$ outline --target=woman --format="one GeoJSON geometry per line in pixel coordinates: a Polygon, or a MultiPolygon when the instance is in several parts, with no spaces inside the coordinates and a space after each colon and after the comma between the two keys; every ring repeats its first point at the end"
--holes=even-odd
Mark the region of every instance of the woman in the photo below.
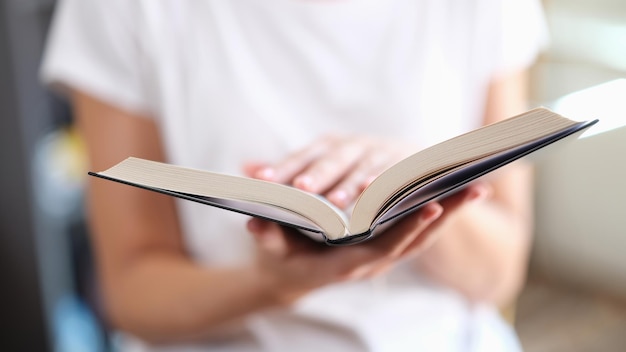
{"type": "MultiPolygon", "coordinates": [[[[354,0],[332,1],[279,0],[185,1],[65,0],[58,9],[43,69],[45,81],[62,87],[70,95],[81,130],[87,143],[91,170],[102,170],[131,155],[214,171],[240,173],[301,188],[324,195],[340,207],[348,207],[365,184],[391,164],[423,147],[467,130],[525,110],[526,69],[538,51],[542,38],[540,10],[536,1],[490,0],[460,1],[422,0],[354,0]]],[[[130,351],[317,351],[325,348],[333,351],[518,350],[517,340],[494,308],[512,301],[523,282],[530,239],[530,173],[520,162],[446,200],[432,204],[406,218],[378,238],[359,246],[328,248],[312,244],[278,225],[99,180],[88,181],[89,211],[108,317],[115,328],[123,332],[123,347],[130,351]]]]}

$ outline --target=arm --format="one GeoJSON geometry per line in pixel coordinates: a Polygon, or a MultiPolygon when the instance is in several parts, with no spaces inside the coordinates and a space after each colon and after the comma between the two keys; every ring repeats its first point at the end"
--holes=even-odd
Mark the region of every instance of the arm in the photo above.
{"type": "MultiPolygon", "coordinates": [[[[442,201],[444,214],[423,233],[429,240],[423,239],[421,255],[417,259],[418,267],[428,276],[456,289],[474,301],[489,301],[504,306],[515,297],[524,282],[532,227],[532,180],[530,167],[520,161],[498,171],[481,183],[475,184],[467,194],[475,201],[465,203],[460,208],[455,201],[442,201]]],[[[373,177],[390,165],[406,156],[406,152],[413,149],[393,141],[357,136],[327,136],[291,155],[276,165],[248,164],[248,175],[276,182],[288,183],[311,192],[323,194],[341,208],[349,205],[373,177]],[[379,150],[388,150],[382,155],[378,155],[379,150]],[[385,160],[380,165],[372,160],[385,160]]],[[[526,72],[516,72],[496,79],[491,83],[486,106],[484,124],[488,124],[526,111],[526,72]]]]}
{"type": "MultiPolygon", "coordinates": [[[[473,300],[490,301],[500,305],[506,305],[516,296],[524,282],[531,240],[532,222],[532,169],[522,162],[517,162],[504,168],[486,180],[491,191],[491,196],[483,201],[470,204],[452,216],[446,217],[434,224],[438,238],[437,242],[418,258],[418,265],[422,271],[432,278],[458,290],[473,300]]],[[[489,92],[485,117],[485,123],[492,123],[526,110],[526,73],[519,72],[493,81],[489,92]]]]}
{"type": "MultiPolygon", "coordinates": [[[[428,226],[443,213],[441,205],[434,203],[397,224],[386,235],[359,246],[332,248],[312,242],[300,235],[292,235],[277,225],[256,219],[247,226],[257,242],[257,257],[247,266],[224,268],[200,267],[186,254],[173,198],[131,187],[91,178],[88,185],[88,201],[89,215],[105,302],[105,310],[113,326],[152,342],[166,342],[207,338],[241,318],[269,307],[284,306],[312,290],[331,283],[362,278],[380,272],[396,261],[420,249],[428,226]]],[[[166,160],[157,125],[151,119],[122,110],[79,92],[74,92],[73,101],[80,130],[86,140],[91,169],[104,169],[130,155],[156,160],[166,160]]],[[[461,204],[466,195],[460,193],[455,203],[461,204]]]]}
{"type": "MultiPolygon", "coordinates": [[[[193,338],[204,333],[216,324],[275,303],[258,277],[251,268],[235,268],[227,270],[207,270],[193,264],[185,253],[173,198],[90,178],[88,186],[88,207],[107,315],[116,328],[129,331],[147,340],[193,338]],[[227,301],[237,304],[222,304],[227,301]]],[[[100,170],[108,167],[130,155],[156,160],[165,160],[157,125],[151,119],[124,111],[78,92],[72,97],[81,132],[86,140],[91,169],[100,170]]]]}

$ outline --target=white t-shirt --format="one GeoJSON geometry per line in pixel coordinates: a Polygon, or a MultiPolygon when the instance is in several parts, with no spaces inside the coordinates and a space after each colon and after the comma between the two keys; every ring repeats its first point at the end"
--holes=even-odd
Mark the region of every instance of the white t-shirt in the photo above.
{"type": "MultiPolygon", "coordinates": [[[[424,147],[480,125],[488,82],[495,74],[522,68],[532,63],[545,37],[540,7],[537,0],[353,0],[331,1],[303,0],[68,0],[60,2],[42,69],[44,81],[75,87],[123,108],[152,115],[161,128],[169,163],[238,174],[245,160],[275,161],[327,131],[375,134],[410,140],[424,147]]],[[[513,332],[492,307],[468,304],[461,295],[426,280],[407,265],[401,265],[384,278],[384,285],[374,280],[333,285],[309,294],[289,309],[261,313],[248,317],[240,330],[204,345],[155,347],[127,336],[123,345],[130,351],[423,351],[495,351],[518,350],[513,332]]],[[[187,248],[199,265],[237,265],[252,258],[253,241],[245,229],[246,217],[181,200],[178,205],[187,248]]]]}

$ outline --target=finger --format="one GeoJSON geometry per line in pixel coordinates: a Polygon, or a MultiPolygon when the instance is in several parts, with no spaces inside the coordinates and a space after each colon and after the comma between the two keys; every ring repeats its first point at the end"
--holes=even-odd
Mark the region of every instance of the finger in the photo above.
{"type": "Polygon", "coordinates": [[[327,152],[334,138],[330,136],[326,136],[314,142],[294,153],[275,165],[263,167],[255,173],[255,177],[269,181],[286,184],[291,182],[294,178],[297,175],[316,159],[327,152]]]}
{"type": "Polygon", "coordinates": [[[369,186],[378,176],[379,175],[372,175],[365,179],[361,186],[362,191],[363,190],[369,186]]]}
{"type": "Polygon", "coordinates": [[[349,173],[339,184],[331,189],[325,196],[329,201],[341,209],[345,209],[354,202],[363,190],[362,185],[367,177],[364,170],[354,170],[349,173]]]}
{"type": "Polygon", "coordinates": [[[304,235],[295,229],[283,226],[273,222],[256,218],[252,218],[247,225],[248,229],[254,236],[259,246],[264,249],[275,255],[279,255],[283,257],[287,257],[293,254],[300,254],[318,252],[325,249],[329,249],[327,245],[315,241],[304,235]]]}
{"type": "Polygon", "coordinates": [[[256,218],[252,218],[247,225],[248,229],[254,236],[260,248],[274,255],[282,257],[287,257],[294,253],[307,251],[318,250],[320,245],[302,234],[291,228],[285,227],[273,222],[256,218]]]}
{"type": "Polygon", "coordinates": [[[480,181],[468,184],[460,190],[454,193],[439,200],[439,203],[443,206],[447,213],[451,211],[456,209],[464,203],[470,201],[475,201],[489,197],[492,191],[490,187],[487,183],[480,181]]]}
{"type": "Polygon", "coordinates": [[[396,259],[403,253],[405,248],[410,244],[433,222],[442,214],[442,207],[436,203],[429,203],[419,211],[401,220],[391,228],[368,242],[352,247],[346,247],[342,257],[343,270],[349,273],[351,268],[355,268],[361,265],[377,261],[392,261],[396,259]]]}
{"type": "Polygon", "coordinates": [[[257,173],[263,169],[269,166],[267,163],[256,162],[250,161],[252,162],[245,162],[243,165],[242,170],[244,174],[245,175],[249,177],[256,177],[257,173]]]}
{"type": "Polygon", "coordinates": [[[404,258],[412,256],[417,256],[432,245],[438,238],[436,229],[441,222],[441,215],[439,218],[432,222],[428,228],[424,229],[420,235],[411,243],[406,247],[400,255],[400,257],[404,258]]]}
{"type": "Polygon", "coordinates": [[[493,194],[493,187],[489,183],[482,181],[476,181],[468,186],[468,200],[472,200],[472,201],[490,198],[493,194]]]}
{"type": "Polygon", "coordinates": [[[374,180],[393,165],[394,165],[408,156],[406,150],[413,150],[408,148],[403,150],[392,153],[382,150],[376,150],[377,154],[373,155],[370,159],[363,162],[368,163],[363,166],[369,169],[368,174],[360,183],[359,189],[359,193],[363,192],[374,180]]]}
{"type": "Polygon", "coordinates": [[[274,223],[256,218],[253,218],[247,222],[247,229],[253,234],[258,246],[265,251],[277,256],[286,256],[288,252],[288,246],[282,233],[278,225],[274,223]]]}
{"type": "Polygon", "coordinates": [[[438,230],[449,218],[453,214],[466,203],[478,201],[489,196],[491,191],[488,184],[482,182],[478,182],[468,186],[462,190],[452,195],[441,200],[440,203],[443,209],[443,213],[425,229],[419,237],[414,240],[404,251],[401,255],[403,257],[418,255],[432,245],[437,239],[438,230]]]}
{"type": "Polygon", "coordinates": [[[401,220],[390,229],[380,236],[383,240],[390,233],[397,233],[401,234],[410,233],[413,235],[407,237],[405,241],[396,244],[390,243],[387,255],[392,258],[398,258],[413,244],[419,241],[420,238],[429,227],[433,223],[442,215],[444,208],[439,203],[431,202],[422,207],[422,208],[417,214],[408,216],[401,220]]]}
{"type": "Polygon", "coordinates": [[[366,152],[362,142],[358,139],[351,139],[339,144],[334,144],[328,152],[315,160],[304,170],[294,178],[293,184],[294,186],[307,191],[320,194],[325,192],[342,179],[353,167],[363,155],[366,152]]]}
{"type": "Polygon", "coordinates": [[[354,202],[362,192],[372,181],[376,177],[385,170],[390,160],[385,153],[374,151],[362,158],[354,168],[350,170],[343,180],[336,185],[326,194],[326,198],[340,208],[345,208],[354,202]]]}

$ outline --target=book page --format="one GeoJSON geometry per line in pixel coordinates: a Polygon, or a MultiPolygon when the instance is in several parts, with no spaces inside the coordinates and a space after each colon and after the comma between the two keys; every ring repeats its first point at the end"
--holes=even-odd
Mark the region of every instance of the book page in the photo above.
{"type": "Polygon", "coordinates": [[[374,222],[376,226],[387,222],[432,200],[443,197],[472,181],[490,172],[527,155],[558,140],[565,138],[571,141],[578,139],[584,131],[580,129],[589,124],[578,124],[565,130],[537,140],[531,143],[486,157],[482,159],[454,168],[424,183],[417,184],[403,191],[403,194],[399,194],[396,200],[385,205],[378,214],[374,222]]]}
{"type": "Polygon", "coordinates": [[[314,231],[322,230],[328,238],[335,239],[343,237],[347,231],[344,213],[319,196],[284,185],[249,178],[194,169],[131,157],[104,171],[90,174],[99,177],[135,186],[226,209],[269,219],[314,231]],[[275,214],[278,219],[272,219],[275,214]]]}
{"type": "Polygon", "coordinates": [[[356,202],[350,224],[350,232],[354,234],[370,230],[372,225],[378,214],[404,190],[424,181],[435,175],[445,173],[459,166],[508,150],[519,147],[579,124],[543,108],[538,108],[525,113],[467,133],[456,137],[433,146],[406,158],[384,172],[369,185],[356,202]]]}
{"type": "Polygon", "coordinates": [[[202,201],[202,203],[207,204],[253,216],[300,228],[304,230],[315,232],[323,232],[323,230],[312,221],[297,213],[289,210],[268,204],[256,203],[207,197],[202,197],[190,195],[202,201]]]}

